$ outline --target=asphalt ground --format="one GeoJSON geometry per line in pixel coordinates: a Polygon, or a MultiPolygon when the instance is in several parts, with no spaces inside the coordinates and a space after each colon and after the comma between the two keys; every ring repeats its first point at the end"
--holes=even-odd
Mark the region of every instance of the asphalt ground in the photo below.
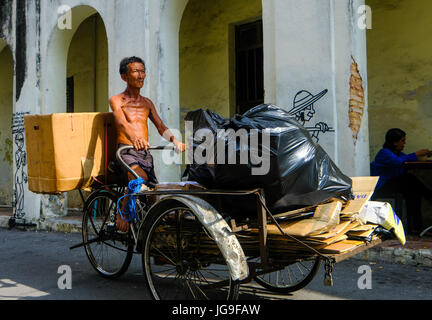
{"type": "MultiPolygon", "coordinates": [[[[23,231],[16,229],[10,230],[0,227],[0,300],[151,300],[142,272],[140,255],[134,255],[131,265],[125,275],[115,280],[108,280],[98,275],[89,263],[83,248],[69,249],[72,245],[81,242],[81,235],[76,233],[64,233],[40,231],[23,231]],[[58,282],[62,274],[62,266],[69,267],[71,272],[71,288],[59,288],[58,282]]],[[[254,282],[241,286],[239,299],[259,301],[270,300],[426,300],[432,299],[432,268],[350,259],[336,264],[333,273],[333,286],[324,286],[324,272],[323,265],[312,282],[305,288],[288,295],[280,295],[267,292],[254,282]],[[368,282],[364,282],[366,273],[370,276],[368,282]]]]}

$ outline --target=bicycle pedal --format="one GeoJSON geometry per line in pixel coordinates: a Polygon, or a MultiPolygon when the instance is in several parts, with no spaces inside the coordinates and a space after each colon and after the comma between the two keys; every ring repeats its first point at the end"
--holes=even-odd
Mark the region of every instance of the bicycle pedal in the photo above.
{"type": "Polygon", "coordinates": [[[114,231],[116,227],[114,222],[109,222],[111,223],[107,223],[107,231],[114,231]]]}

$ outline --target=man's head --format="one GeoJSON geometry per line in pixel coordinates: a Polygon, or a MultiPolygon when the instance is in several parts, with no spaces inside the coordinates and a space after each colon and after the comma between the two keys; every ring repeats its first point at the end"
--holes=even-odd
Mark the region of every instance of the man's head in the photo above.
{"type": "Polygon", "coordinates": [[[15,135],[15,144],[17,145],[18,149],[18,150],[22,150],[22,149],[24,145],[24,137],[23,133],[20,132],[15,135]]]}
{"type": "Polygon", "coordinates": [[[144,61],[138,57],[133,56],[131,57],[126,57],[120,62],[120,66],[119,71],[122,79],[126,82],[131,86],[139,88],[142,88],[146,74],[145,73],[146,70],[144,61]]]}

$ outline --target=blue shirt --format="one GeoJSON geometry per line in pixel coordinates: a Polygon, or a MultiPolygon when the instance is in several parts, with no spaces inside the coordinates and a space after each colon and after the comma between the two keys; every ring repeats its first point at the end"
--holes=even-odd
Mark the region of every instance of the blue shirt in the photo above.
{"type": "Polygon", "coordinates": [[[374,160],[370,165],[371,171],[371,176],[380,176],[376,188],[376,190],[380,189],[389,179],[395,178],[405,173],[404,163],[408,161],[414,161],[418,160],[418,159],[415,153],[405,154],[402,152],[398,155],[397,155],[389,149],[383,147],[377,154],[374,160]]]}

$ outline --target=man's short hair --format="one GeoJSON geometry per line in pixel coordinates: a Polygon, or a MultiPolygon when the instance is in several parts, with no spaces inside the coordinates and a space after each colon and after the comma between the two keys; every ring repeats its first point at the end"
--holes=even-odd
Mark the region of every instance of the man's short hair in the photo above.
{"type": "Polygon", "coordinates": [[[135,62],[142,63],[144,66],[144,71],[145,69],[145,65],[144,61],[141,58],[134,56],[130,57],[127,57],[122,59],[120,63],[120,66],[119,71],[121,75],[124,74],[126,74],[128,70],[128,65],[135,62]]]}

